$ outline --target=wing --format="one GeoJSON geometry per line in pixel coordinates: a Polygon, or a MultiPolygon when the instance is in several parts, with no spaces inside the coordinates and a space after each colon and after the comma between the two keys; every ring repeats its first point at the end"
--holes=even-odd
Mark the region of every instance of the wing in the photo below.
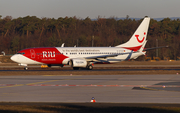
{"type": "Polygon", "coordinates": [[[108,61],[112,61],[112,59],[110,60],[105,58],[110,58],[115,57],[119,55],[129,54],[128,55],[125,59],[116,59],[117,62],[117,60],[120,61],[127,60],[131,58],[132,53],[136,53],[133,51],[129,52],[123,53],[114,54],[106,55],[97,56],[87,57],[83,58],[87,61],[95,63],[93,64],[98,63],[111,63],[108,61]]]}
{"type": "Polygon", "coordinates": [[[142,51],[146,51],[155,49],[164,48],[168,48],[170,46],[159,46],[161,47],[157,47],[147,48],[142,51]]]}
{"type": "Polygon", "coordinates": [[[95,56],[89,57],[85,57],[85,59],[95,59],[102,58],[115,57],[119,55],[130,54],[135,53],[132,51],[130,52],[123,53],[111,54],[107,55],[95,56]]]}

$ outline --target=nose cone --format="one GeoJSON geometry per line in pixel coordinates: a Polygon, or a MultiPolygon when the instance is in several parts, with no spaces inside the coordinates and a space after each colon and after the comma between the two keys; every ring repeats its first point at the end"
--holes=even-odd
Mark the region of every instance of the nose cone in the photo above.
{"type": "Polygon", "coordinates": [[[17,62],[17,58],[18,60],[17,55],[13,55],[10,59],[15,62],[17,62]]]}

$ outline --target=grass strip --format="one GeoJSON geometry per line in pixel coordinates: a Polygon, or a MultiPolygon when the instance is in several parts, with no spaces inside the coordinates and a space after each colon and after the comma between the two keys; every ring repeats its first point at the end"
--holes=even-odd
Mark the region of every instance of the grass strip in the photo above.
{"type": "Polygon", "coordinates": [[[18,104],[14,103],[10,105],[9,106],[6,102],[5,104],[7,105],[0,105],[0,112],[7,113],[14,113],[16,112],[27,113],[67,113],[71,112],[72,113],[108,113],[110,112],[115,113],[119,112],[117,113],[180,113],[180,105],[176,105],[174,106],[170,104],[171,105],[167,105],[165,104],[163,105],[155,104],[156,105],[152,104],[148,105],[144,104],[124,104],[126,105],[115,103],[117,104],[107,103],[80,103],[82,104],[76,103],[72,103],[58,104],[60,103],[52,104],[42,104],[44,103],[38,104],[28,103],[24,103],[18,104]]]}

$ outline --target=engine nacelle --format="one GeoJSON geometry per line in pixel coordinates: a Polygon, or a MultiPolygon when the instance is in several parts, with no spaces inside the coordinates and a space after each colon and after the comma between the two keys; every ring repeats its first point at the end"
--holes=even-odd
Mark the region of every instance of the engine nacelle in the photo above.
{"type": "Polygon", "coordinates": [[[70,64],[72,67],[86,67],[87,65],[87,61],[83,59],[71,59],[70,64]]]}

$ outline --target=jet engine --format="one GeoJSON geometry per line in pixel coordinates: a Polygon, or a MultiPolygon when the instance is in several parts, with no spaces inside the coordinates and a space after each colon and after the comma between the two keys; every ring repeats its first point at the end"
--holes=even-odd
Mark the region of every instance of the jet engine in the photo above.
{"type": "Polygon", "coordinates": [[[69,63],[69,65],[71,65],[73,67],[84,67],[84,69],[87,65],[87,61],[84,59],[80,59],[76,58],[78,59],[71,59],[69,63]]]}
{"type": "Polygon", "coordinates": [[[76,58],[75,59],[71,59],[69,62],[69,64],[72,68],[73,67],[74,70],[78,70],[80,68],[85,68],[91,70],[93,69],[92,62],[88,62],[84,59],[76,58]]]}

